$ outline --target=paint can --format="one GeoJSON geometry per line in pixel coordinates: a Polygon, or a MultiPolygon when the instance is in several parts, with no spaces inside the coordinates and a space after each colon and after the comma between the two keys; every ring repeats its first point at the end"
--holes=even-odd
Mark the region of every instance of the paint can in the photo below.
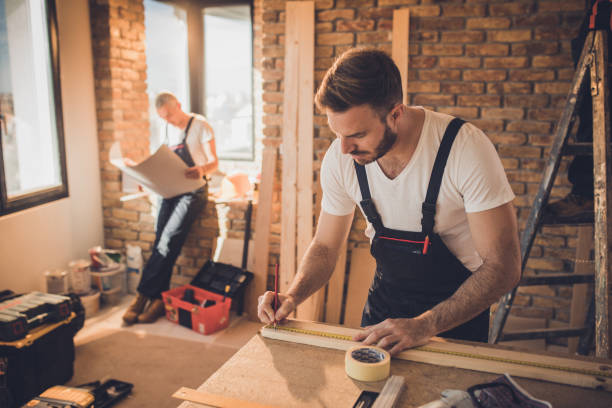
{"type": "Polygon", "coordinates": [[[74,292],[80,295],[83,294],[87,294],[91,289],[91,277],[89,268],[90,264],[90,261],[82,259],[76,260],[69,263],[71,287],[74,292]]]}
{"type": "Polygon", "coordinates": [[[62,269],[51,269],[44,272],[45,277],[46,281],[46,288],[48,293],[55,294],[64,294],[69,291],[68,272],[62,269]]]}
{"type": "Polygon", "coordinates": [[[80,296],[81,301],[85,310],[85,317],[87,318],[92,316],[98,312],[100,307],[100,292],[96,290],[91,290],[87,293],[80,296]]]}

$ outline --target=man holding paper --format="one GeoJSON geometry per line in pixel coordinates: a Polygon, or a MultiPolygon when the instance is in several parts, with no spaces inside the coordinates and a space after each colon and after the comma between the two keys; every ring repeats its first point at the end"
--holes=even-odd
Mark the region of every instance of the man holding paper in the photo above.
{"type": "MultiPolygon", "coordinates": [[[[143,270],[138,289],[138,295],[122,317],[126,324],[142,323],[152,323],[165,313],[161,293],[168,289],[174,264],[184,243],[192,223],[203,209],[206,203],[207,190],[205,186],[194,191],[162,200],[157,218],[156,235],[152,253],[143,270]]],[[[155,105],[158,115],[169,124],[182,131],[176,140],[170,140],[166,126],[164,142],[187,166],[185,177],[191,179],[202,179],[216,170],[218,166],[213,129],[202,115],[185,113],[176,97],[168,92],[162,92],[156,98],[155,105]]]]}

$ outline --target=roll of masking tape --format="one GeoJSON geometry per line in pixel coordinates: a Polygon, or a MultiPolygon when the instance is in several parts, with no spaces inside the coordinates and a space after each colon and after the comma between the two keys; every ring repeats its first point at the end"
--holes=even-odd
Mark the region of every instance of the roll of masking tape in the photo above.
{"type": "Polygon", "coordinates": [[[381,348],[373,346],[354,346],[347,351],[345,358],[345,368],[347,375],[356,380],[361,381],[380,381],[386,379],[390,373],[390,356],[388,352],[381,348]]]}

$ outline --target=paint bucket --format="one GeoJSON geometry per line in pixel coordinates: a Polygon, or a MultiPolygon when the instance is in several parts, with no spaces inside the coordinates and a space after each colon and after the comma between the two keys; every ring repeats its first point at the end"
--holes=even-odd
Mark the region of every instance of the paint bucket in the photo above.
{"type": "Polygon", "coordinates": [[[55,294],[66,294],[69,290],[68,273],[66,270],[58,269],[51,269],[44,272],[46,280],[46,288],[48,293],[55,294]]]}
{"type": "Polygon", "coordinates": [[[89,268],[90,264],[90,261],[81,259],[82,260],[76,260],[69,263],[70,277],[71,287],[74,292],[78,294],[87,294],[91,289],[91,277],[89,268]]]}
{"type": "Polygon", "coordinates": [[[118,264],[112,268],[96,269],[89,268],[93,286],[102,292],[117,289],[123,293],[126,293],[127,289],[126,276],[126,269],[124,264],[118,264]]]}
{"type": "Polygon", "coordinates": [[[98,312],[100,307],[100,292],[96,290],[91,290],[90,288],[90,292],[80,296],[81,301],[85,310],[85,317],[87,318],[92,316],[98,312]]]}

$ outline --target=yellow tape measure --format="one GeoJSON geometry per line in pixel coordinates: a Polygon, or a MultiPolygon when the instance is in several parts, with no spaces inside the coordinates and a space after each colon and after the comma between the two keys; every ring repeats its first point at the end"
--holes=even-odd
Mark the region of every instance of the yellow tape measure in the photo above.
{"type": "MultiPolygon", "coordinates": [[[[416,350],[456,356],[513,364],[569,372],[602,377],[612,378],[612,371],[594,370],[578,368],[520,360],[461,352],[443,350],[425,346],[413,348],[416,350]]],[[[319,331],[289,327],[277,325],[276,329],[300,334],[304,334],[330,338],[348,341],[352,341],[352,337],[347,335],[319,331]]],[[[274,325],[268,325],[266,328],[274,329],[274,325]]]]}

